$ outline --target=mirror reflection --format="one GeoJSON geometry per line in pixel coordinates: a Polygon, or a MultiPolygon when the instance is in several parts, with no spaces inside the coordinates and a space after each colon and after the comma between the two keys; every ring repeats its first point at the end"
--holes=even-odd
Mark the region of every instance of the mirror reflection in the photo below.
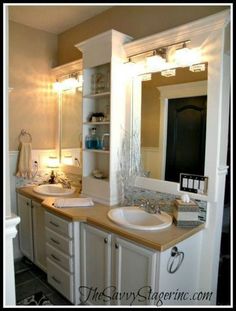
{"type": "Polygon", "coordinates": [[[187,68],[180,68],[176,69],[176,75],[171,77],[162,76],[160,72],[143,75],[141,77],[141,122],[140,126],[141,156],[146,176],[151,178],[176,182],[179,182],[179,173],[186,173],[204,175],[205,144],[207,101],[207,63],[206,70],[201,72],[192,72],[187,68]]]}
{"type": "Polygon", "coordinates": [[[61,162],[66,165],[81,166],[81,150],[82,140],[81,142],[82,136],[82,92],[78,88],[74,89],[65,90],[62,92],[61,107],[61,162]]]}

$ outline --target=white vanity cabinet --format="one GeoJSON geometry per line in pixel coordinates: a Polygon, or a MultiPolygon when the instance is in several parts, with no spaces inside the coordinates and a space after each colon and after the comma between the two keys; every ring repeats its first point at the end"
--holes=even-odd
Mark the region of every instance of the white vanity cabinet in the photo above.
{"type": "Polygon", "coordinates": [[[22,195],[18,193],[17,197],[18,207],[18,216],[20,217],[19,232],[19,239],[21,252],[29,259],[45,272],[47,271],[46,264],[46,259],[45,236],[45,228],[44,209],[41,204],[22,195]]]}
{"type": "Polygon", "coordinates": [[[82,224],[81,227],[81,279],[80,294],[80,298],[83,303],[94,305],[102,305],[109,304],[109,300],[104,302],[102,296],[99,300],[99,293],[103,292],[107,288],[109,294],[109,288],[111,284],[111,234],[109,233],[86,224],[82,224]]]}
{"type": "MultiPolygon", "coordinates": [[[[121,298],[120,293],[126,293],[136,292],[141,288],[148,286],[154,287],[155,283],[157,252],[148,249],[140,245],[130,242],[110,233],[87,224],[82,224],[81,229],[81,272],[80,297],[83,302],[92,305],[129,305],[133,302],[133,297],[123,295],[121,298]]],[[[134,301],[134,304],[148,304],[148,301],[134,301]]]]}
{"type": "Polygon", "coordinates": [[[120,299],[115,300],[115,304],[120,305],[148,305],[152,303],[147,299],[147,288],[155,288],[156,274],[157,265],[159,258],[159,252],[149,249],[143,246],[133,242],[128,241],[118,236],[114,236],[114,275],[115,287],[117,292],[121,294],[120,299]],[[130,293],[141,294],[134,298],[130,293]],[[123,293],[127,293],[127,295],[123,295],[123,293]]]}
{"type": "Polygon", "coordinates": [[[79,273],[79,239],[79,223],[77,222],[70,221],[46,211],[45,214],[46,247],[47,259],[47,279],[50,284],[71,302],[74,304],[78,304],[78,294],[77,290],[80,276],[79,273]]]}
{"type": "Polygon", "coordinates": [[[199,267],[199,257],[201,236],[201,232],[194,235],[161,252],[147,247],[96,227],[86,224],[81,224],[81,281],[79,289],[81,302],[91,305],[154,305],[158,306],[167,305],[193,305],[200,302],[193,299],[194,293],[198,293],[199,267]],[[175,246],[180,255],[172,254],[175,246]]]}

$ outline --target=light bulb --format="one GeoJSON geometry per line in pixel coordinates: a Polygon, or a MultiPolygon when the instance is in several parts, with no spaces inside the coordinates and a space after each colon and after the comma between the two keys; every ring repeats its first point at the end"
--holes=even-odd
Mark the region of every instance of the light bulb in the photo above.
{"type": "Polygon", "coordinates": [[[148,56],[146,59],[146,65],[148,69],[152,71],[153,70],[162,70],[164,67],[166,63],[166,60],[162,57],[159,55],[151,55],[153,56],[148,56]]]}
{"type": "Polygon", "coordinates": [[[53,85],[53,90],[57,92],[61,91],[61,83],[57,81],[58,82],[54,82],[53,85]]]}
{"type": "Polygon", "coordinates": [[[76,88],[80,86],[80,85],[78,80],[74,78],[70,78],[63,80],[62,85],[62,90],[67,90],[76,88]]]}

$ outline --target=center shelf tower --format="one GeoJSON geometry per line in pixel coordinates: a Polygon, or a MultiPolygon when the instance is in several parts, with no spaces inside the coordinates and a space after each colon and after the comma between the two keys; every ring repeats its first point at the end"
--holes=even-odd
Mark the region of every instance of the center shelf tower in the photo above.
{"type": "Polygon", "coordinates": [[[75,45],[83,54],[83,157],[82,194],[92,197],[97,202],[109,205],[115,205],[119,203],[120,199],[119,182],[118,178],[120,149],[124,132],[128,125],[129,121],[129,109],[131,101],[129,95],[127,95],[127,80],[124,63],[126,62],[125,52],[123,48],[124,44],[133,39],[129,36],[114,30],[110,30],[75,45]],[[96,128],[96,133],[99,138],[99,143],[96,148],[88,147],[85,142],[87,136],[91,133],[92,128],[96,128]],[[101,143],[106,141],[106,145],[101,143]]]}

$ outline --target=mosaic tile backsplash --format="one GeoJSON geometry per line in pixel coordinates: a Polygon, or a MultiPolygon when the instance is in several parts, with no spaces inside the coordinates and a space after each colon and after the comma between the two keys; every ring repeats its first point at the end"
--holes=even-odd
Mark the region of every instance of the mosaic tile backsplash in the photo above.
{"type": "MultiPolygon", "coordinates": [[[[171,213],[173,212],[174,204],[175,199],[180,199],[180,196],[149,190],[144,189],[130,186],[125,190],[125,194],[124,201],[120,204],[124,206],[139,205],[143,199],[155,200],[159,206],[161,210],[166,212],[171,213]]],[[[205,201],[200,200],[192,199],[199,207],[199,215],[198,217],[200,222],[206,222],[207,204],[207,202],[205,201]]]]}
{"type": "MultiPolygon", "coordinates": [[[[17,188],[22,187],[36,185],[42,184],[48,182],[48,181],[50,178],[51,170],[39,170],[36,175],[32,179],[28,179],[16,177],[16,186],[17,188]]],[[[56,175],[59,177],[66,178],[68,178],[71,183],[71,185],[77,188],[81,189],[81,180],[82,180],[81,176],[76,174],[66,173],[62,171],[56,171],[56,175]]]]}

